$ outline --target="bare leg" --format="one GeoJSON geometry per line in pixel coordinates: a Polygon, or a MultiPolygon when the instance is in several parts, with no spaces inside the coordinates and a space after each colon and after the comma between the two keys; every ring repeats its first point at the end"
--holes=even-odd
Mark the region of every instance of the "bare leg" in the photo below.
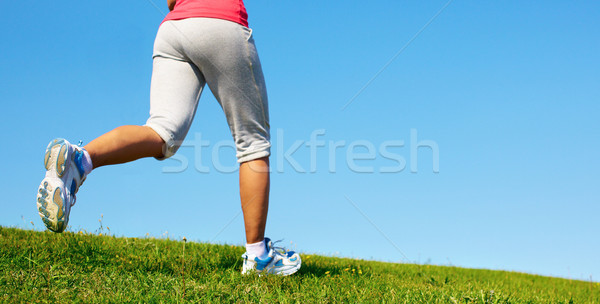
{"type": "Polygon", "coordinates": [[[264,237],[266,223],[268,210],[270,178],[269,169],[269,161],[268,157],[262,158],[242,163],[239,171],[241,204],[243,212],[247,243],[256,243],[262,241],[264,237]]]}
{"type": "Polygon", "coordinates": [[[164,142],[160,136],[150,127],[129,125],[127,126],[122,126],[102,135],[94,140],[84,147],[90,155],[94,168],[106,165],[118,164],[127,162],[146,157],[159,157],[163,156],[163,146],[164,142]]]}

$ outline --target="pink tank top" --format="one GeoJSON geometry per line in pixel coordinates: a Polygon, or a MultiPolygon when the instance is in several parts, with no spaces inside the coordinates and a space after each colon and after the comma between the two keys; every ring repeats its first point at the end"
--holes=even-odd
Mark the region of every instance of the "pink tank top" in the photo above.
{"type": "Polygon", "coordinates": [[[177,0],[174,9],[169,13],[167,15],[163,21],[173,20],[177,20],[196,17],[204,17],[222,19],[232,21],[248,27],[248,16],[244,5],[243,0],[177,0]]]}

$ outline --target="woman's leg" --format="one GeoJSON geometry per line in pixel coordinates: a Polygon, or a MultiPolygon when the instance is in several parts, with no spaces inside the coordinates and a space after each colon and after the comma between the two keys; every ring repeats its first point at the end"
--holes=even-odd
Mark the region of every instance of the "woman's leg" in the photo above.
{"type": "Polygon", "coordinates": [[[265,228],[267,218],[269,199],[270,176],[269,173],[269,161],[268,157],[262,158],[242,163],[239,172],[239,178],[241,202],[243,212],[246,236],[247,243],[250,244],[260,242],[264,239],[265,228]]]}
{"type": "Polygon", "coordinates": [[[146,157],[154,157],[159,158],[163,157],[163,149],[164,141],[152,128],[145,126],[128,125],[119,127],[95,139],[84,147],[89,153],[94,168],[102,166],[123,163],[146,157]]]}
{"type": "Polygon", "coordinates": [[[186,50],[189,57],[201,70],[211,90],[223,109],[236,145],[236,156],[240,165],[239,180],[241,203],[244,216],[246,238],[248,245],[264,241],[265,228],[269,201],[269,164],[270,146],[268,101],[264,77],[252,35],[252,31],[232,22],[216,19],[198,18],[186,20],[179,24],[189,37],[189,41],[194,41],[186,50]],[[196,25],[206,30],[193,30],[185,31],[188,25],[192,30],[196,25]]]}
{"type": "Polygon", "coordinates": [[[246,239],[248,244],[263,242],[269,201],[269,167],[268,156],[270,155],[268,101],[265,82],[259,58],[254,43],[251,30],[233,22],[218,19],[204,18],[190,18],[173,23],[185,37],[183,45],[184,53],[200,70],[215,97],[223,109],[236,146],[236,156],[240,165],[239,180],[241,204],[244,216],[246,239]]]}

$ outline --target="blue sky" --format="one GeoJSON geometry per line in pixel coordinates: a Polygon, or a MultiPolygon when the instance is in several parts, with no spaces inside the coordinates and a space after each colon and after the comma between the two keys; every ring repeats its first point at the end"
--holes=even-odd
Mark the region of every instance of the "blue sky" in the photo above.
{"type": "MultiPolygon", "coordinates": [[[[600,278],[600,221],[600,163],[597,152],[600,148],[600,35],[600,4],[591,1],[574,3],[553,1],[467,2],[454,0],[346,109],[341,108],[448,2],[444,1],[345,1],[343,5],[335,2],[246,1],[269,92],[273,145],[272,193],[267,235],[303,252],[371,259],[510,270],[587,280],[600,278]],[[439,172],[434,172],[432,148],[418,148],[418,172],[411,172],[411,130],[417,133],[416,143],[435,143],[439,151],[439,172]],[[300,172],[282,155],[296,143],[306,144],[315,130],[323,130],[318,139],[325,143],[312,154],[308,146],[301,145],[290,157],[307,172],[300,172]],[[407,162],[403,171],[381,174],[381,167],[401,167],[400,159],[407,162]],[[381,144],[395,156],[386,158],[380,151],[381,144]],[[374,169],[372,173],[356,172],[357,167],[374,169]],[[331,153],[332,145],[343,141],[343,146],[331,153]]],[[[43,229],[35,207],[35,191],[43,176],[42,156],[46,145],[55,136],[85,143],[121,124],[143,124],[148,116],[153,38],[166,10],[166,3],[143,0],[118,3],[95,1],[33,1],[1,2],[1,25],[0,94],[2,105],[2,184],[4,196],[0,225],[43,229]]],[[[216,144],[232,142],[222,112],[207,89],[201,100],[188,140],[201,139],[211,142],[203,151],[184,146],[176,157],[188,160],[189,167],[181,173],[166,173],[182,165],[179,160],[158,161],[147,159],[120,166],[105,167],[93,172],[81,189],[70,219],[71,230],[98,230],[101,220],[115,235],[185,237],[196,241],[242,244],[244,240],[236,173],[219,172],[216,166],[235,166],[234,152],[226,147],[217,151],[219,164],[212,164],[216,144]],[[209,173],[200,172],[198,164],[209,167],[209,173]]]]}

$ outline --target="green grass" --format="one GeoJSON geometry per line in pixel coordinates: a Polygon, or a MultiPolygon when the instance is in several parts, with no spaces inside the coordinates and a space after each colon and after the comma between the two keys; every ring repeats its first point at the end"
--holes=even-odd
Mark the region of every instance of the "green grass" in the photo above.
{"type": "Polygon", "coordinates": [[[468,269],[453,267],[386,263],[303,254],[303,266],[299,272],[289,277],[241,275],[241,255],[245,250],[239,246],[217,245],[149,238],[129,238],[70,232],[59,234],[0,227],[0,303],[22,302],[51,303],[88,302],[129,302],[158,303],[195,302],[306,302],[439,303],[600,303],[600,284],[588,282],[547,277],[512,272],[468,269]]]}

